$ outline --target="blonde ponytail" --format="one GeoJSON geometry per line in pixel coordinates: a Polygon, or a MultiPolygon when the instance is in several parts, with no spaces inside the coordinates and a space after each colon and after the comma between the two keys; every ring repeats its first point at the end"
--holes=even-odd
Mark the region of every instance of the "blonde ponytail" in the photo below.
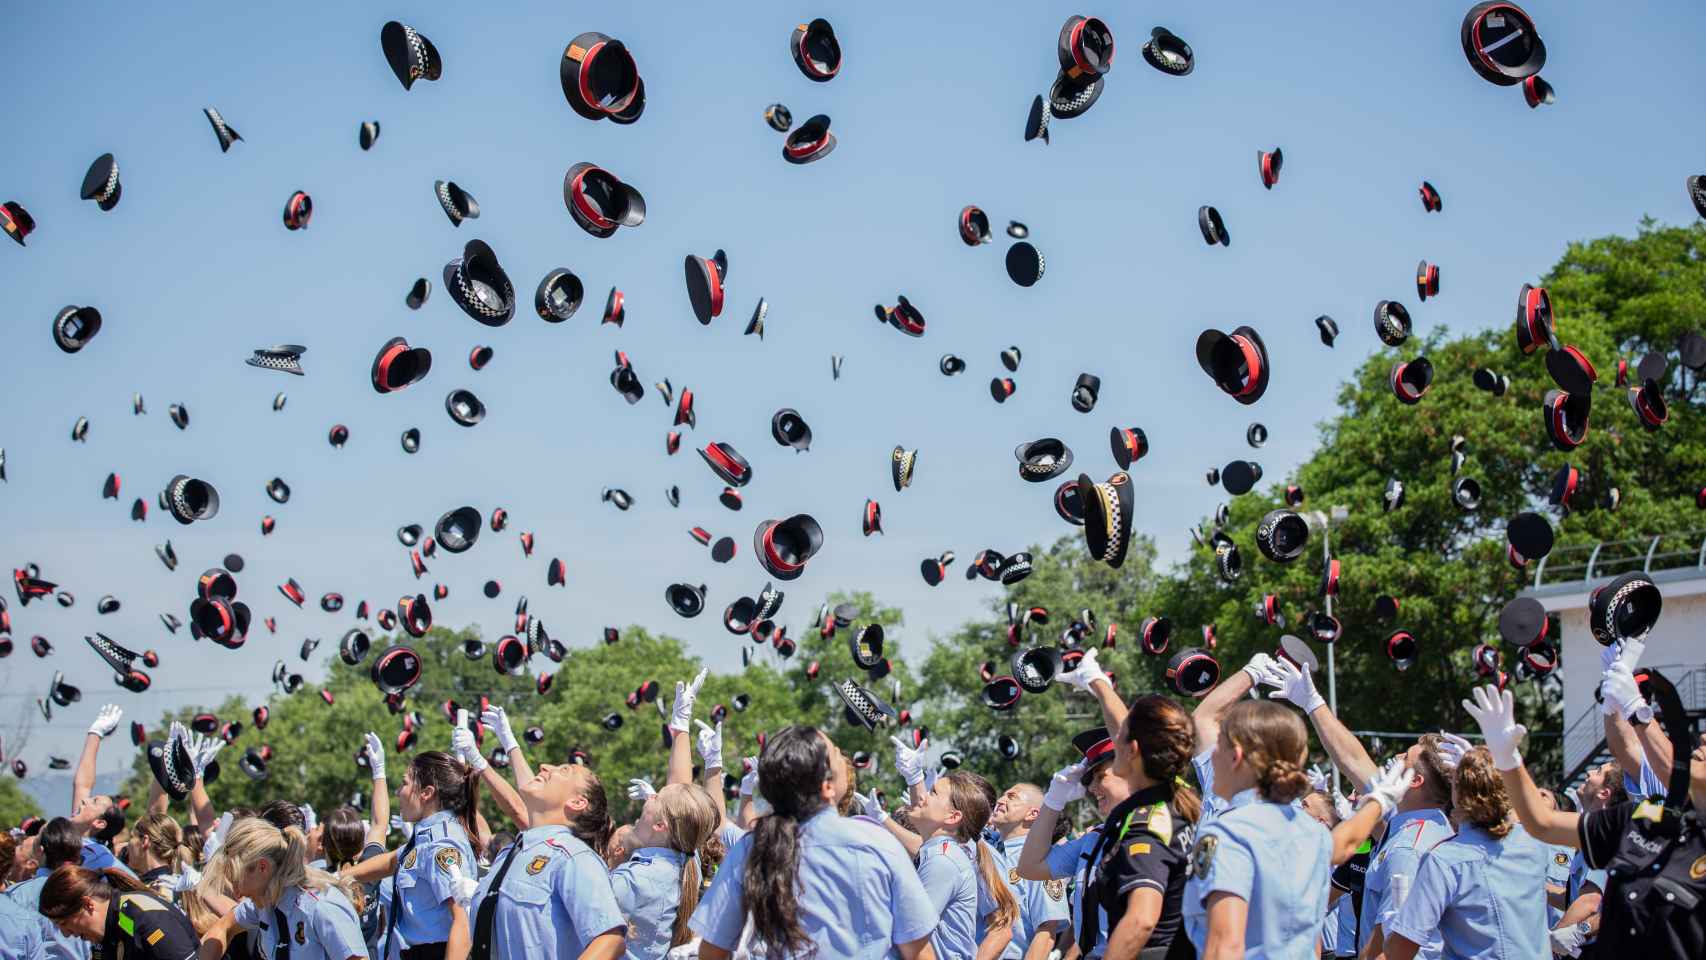
{"type": "Polygon", "coordinates": [[[987,929],[992,931],[1012,927],[1018,915],[1018,904],[1008,884],[995,865],[995,859],[988,845],[981,838],[977,843],[977,867],[981,881],[989,892],[996,905],[987,922],[987,929]]]}

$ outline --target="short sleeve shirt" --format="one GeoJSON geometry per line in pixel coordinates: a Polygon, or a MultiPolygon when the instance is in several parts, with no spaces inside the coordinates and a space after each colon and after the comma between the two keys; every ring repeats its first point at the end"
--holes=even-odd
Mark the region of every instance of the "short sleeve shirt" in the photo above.
{"type": "Polygon", "coordinates": [[[103,960],[183,960],[194,955],[199,947],[199,940],[185,913],[150,892],[123,893],[109,906],[107,923],[100,954],[103,960]]]}
{"type": "MultiPolygon", "coordinates": [[[[577,957],[599,935],[625,929],[626,919],[619,908],[603,860],[563,824],[529,828],[515,841],[519,846],[498,890],[492,889],[501,870],[495,868],[482,879],[475,895],[475,915],[493,895],[499,898],[494,908],[492,956],[495,960],[540,960],[559,957],[577,957]]],[[[510,853],[499,853],[500,865],[510,853]]]]}
{"type": "Polygon", "coordinates": [[[41,915],[25,909],[9,897],[0,896],[0,956],[22,960],[42,960],[46,957],[41,915]]]}
{"type": "MultiPolygon", "coordinates": [[[[1085,886],[1081,881],[1101,835],[1101,824],[1096,824],[1078,837],[1065,840],[1051,847],[1046,862],[1052,879],[1071,882],[1071,924],[1074,931],[1083,930],[1082,907],[1085,886]]],[[[1089,956],[1099,956],[1107,938],[1106,915],[1098,912],[1098,944],[1089,956]]]]}
{"type": "Polygon", "coordinates": [[[254,936],[261,960],[278,957],[280,939],[288,941],[290,960],[345,960],[350,957],[368,957],[369,953],[353,906],[340,889],[331,886],[316,892],[297,887],[287,888],[275,908],[258,907],[249,899],[241,900],[233,914],[235,922],[254,936]],[[283,917],[283,930],[278,920],[283,917]]]}
{"type": "Polygon", "coordinates": [[[1192,765],[1200,789],[1202,804],[1202,813],[1198,823],[1199,827],[1205,825],[1227,807],[1227,801],[1214,793],[1214,778],[1212,760],[1215,748],[1211,747],[1192,758],[1192,765]]]}
{"type": "Polygon", "coordinates": [[[1217,892],[1235,895],[1247,902],[1246,958],[1313,957],[1326,912],[1333,840],[1325,827],[1295,805],[1264,802],[1253,789],[1240,792],[1212,822],[1199,827],[1191,854],[1183,905],[1185,930],[1199,952],[1205,947],[1208,931],[1208,896],[1217,892]]]}
{"type": "MultiPolygon", "coordinates": [[[[1365,881],[1361,919],[1362,941],[1358,948],[1366,947],[1376,925],[1388,929],[1412,886],[1423,855],[1452,835],[1452,826],[1444,812],[1435,807],[1394,814],[1380,848],[1371,858],[1365,881]]],[[[1424,960],[1437,960],[1440,956],[1440,940],[1436,934],[1418,942],[1418,956],[1424,960]]]]}
{"type": "MultiPolygon", "coordinates": [[[[893,836],[825,809],[798,823],[799,865],[796,886],[799,920],[808,940],[816,946],[819,957],[879,960],[895,955],[894,946],[929,937],[940,919],[905,851],[893,836]]],[[[749,833],[730,849],[689,923],[692,931],[717,947],[732,951],[740,943],[748,912],[742,901],[742,885],[753,838],[749,833]]]]}
{"type": "Polygon", "coordinates": [[[639,849],[609,874],[609,882],[618,907],[626,919],[627,931],[626,956],[629,960],[650,960],[663,956],[669,949],[673,934],[673,926],[680,904],[681,874],[686,858],[681,852],[665,848],[648,847],[639,849]]]}
{"type": "Polygon", "coordinates": [[[1583,858],[1590,868],[1607,869],[1607,884],[1596,950],[1598,956],[1651,958],[1657,960],[1706,957],[1706,831],[1694,810],[1685,807],[1678,837],[1671,839],[1653,831],[1664,815],[1659,804],[1630,802],[1584,815],[1577,825],[1583,858]]]}
{"type": "Polygon", "coordinates": [[[1496,838],[1480,827],[1466,824],[1456,835],[1435,846],[1420,862],[1413,888],[1386,930],[1418,944],[1432,937],[1441,942],[1442,956],[1483,958],[1487,960],[1529,960],[1550,954],[1544,885],[1534,882],[1545,875],[1549,849],[1516,825],[1504,838],[1496,838]]]}
{"type": "Polygon", "coordinates": [[[46,957],[50,960],[89,960],[91,953],[91,944],[82,938],[66,935],[39,913],[39,901],[42,888],[47,880],[45,875],[38,876],[19,884],[0,895],[21,907],[40,921],[46,957]]]}
{"type": "Polygon", "coordinates": [[[991,850],[1000,858],[998,866],[1018,902],[1020,916],[1013,932],[1012,940],[1002,955],[1009,960],[1018,960],[1023,957],[1040,928],[1051,923],[1064,927],[1069,923],[1071,913],[1066,894],[1068,884],[1065,879],[1039,881],[1019,878],[1017,866],[1026,837],[1019,835],[1007,839],[991,850]]]}
{"type": "Polygon", "coordinates": [[[1131,892],[1140,888],[1150,888],[1162,897],[1162,910],[1146,946],[1151,947],[1165,946],[1181,935],[1183,898],[1187,877],[1187,856],[1193,844],[1193,827],[1177,815],[1167,802],[1165,791],[1154,788],[1133,795],[1114,807],[1103,827],[1104,839],[1095,863],[1091,864],[1086,896],[1093,899],[1112,931],[1124,916],[1131,892]]]}
{"type": "Polygon", "coordinates": [[[415,827],[412,846],[400,859],[394,881],[383,884],[398,915],[390,953],[393,960],[400,949],[445,942],[448,937],[452,919],[447,902],[456,896],[456,881],[475,876],[475,859],[464,829],[451,811],[440,811],[421,820],[415,827]]]}
{"type": "Polygon", "coordinates": [[[977,951],[978,886],[975,866],[960,843],[950,838],[937,837],[924,842],[919,853],[918,874],[939,920],[929,940],[938,960],[969,960],[977,951]]]}

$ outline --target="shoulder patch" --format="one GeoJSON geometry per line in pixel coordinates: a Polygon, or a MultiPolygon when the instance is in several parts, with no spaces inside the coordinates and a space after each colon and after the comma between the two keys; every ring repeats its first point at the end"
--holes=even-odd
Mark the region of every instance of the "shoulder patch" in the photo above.
{"type": "Polygon", "coordinates": [[[411,848],[409,852],[404,859],[402,865],[404,869],[413,869],[417,861],[418,848],[411,848]]]}
{"type": "Polygon", "coordinates": [[[1218,838],[1211,834],[1199,838],[1194,846],[1191,857],[1191,868],[1192,876],[1198,880],[1205,880],[1212,867],[1218,844],[1218,838]]]}
{"type": "Polygon", "coordinates": [[[1162,845],[1171,845],[1174,831],[1174,824],[1171,812],[1164,803],[1158,803],[1152,810],[1147,822],[1147,829],[1162,841],[1162,845]]]}
{"type": "Polygon", "coordinates": [[[1066,879],[1062,878],[1060,879],[1052,879],[1044,882],[1043,886],[1046,893],[1052,900],[1059,901],[1063,900],[1066,894],[1067,884],[1066,879]]]}
{"type": "Polygon", "coordinates": [[[542,872],[548,864],[550,857],[543,855],[539,855],[532,859],[527,868],[528,875],[536,875],[542,872]]]}
{"type": "Polygon", "coordinates": [[[1151,850],[1151,845],[1146,842],[1135,842],[1127,846],[1127,856],[1135,856],[1149,853],[1151,850]]]}
{"type": "Polygon", "coordinates": [[[944,840],[941,845],[939,853],[943,854],[948,853],[952,845],[952,841],[944,840]]]}
{"type": "Polygon", "coordinates": [[[447,873],[452,873],[457,871],[461,865],[460,855],[455,847],[447,845],[435,852],[434,860],[439,869],[447,873]]]}
{"type": "Polygon", "coordinates": [[[1696,881],[1706,878],[1706,856],[1701,856],[1692,863],[1689,869],[1689,873],[1690,879],[1696,881]]]}
{"type": "Polygon", "coordinates": [[[163,928],[156,928],[146,939],[147,946],[154,946],[165,936],[165,932],[163,928]]]}

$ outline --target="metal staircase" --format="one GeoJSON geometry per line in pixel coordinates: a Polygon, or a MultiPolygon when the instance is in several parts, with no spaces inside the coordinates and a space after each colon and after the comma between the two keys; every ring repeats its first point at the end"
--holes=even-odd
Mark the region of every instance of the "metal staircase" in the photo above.
{"type": "MultiPolygon", "coordinates": [[[[1571,723],[1565,731],[1563,749],[1566,773],[1561,785],[1563,789],[1580,786],[1589,770],[1612,760],[1603,732],[1602,714],[1597,703],[1571,723]]],[[[1657,670],[1672,679],[1694,731],[1699,732],[1706,717],[1706,668],[1696,664],[1682,665],[1657,665],[1657,670]]]]}

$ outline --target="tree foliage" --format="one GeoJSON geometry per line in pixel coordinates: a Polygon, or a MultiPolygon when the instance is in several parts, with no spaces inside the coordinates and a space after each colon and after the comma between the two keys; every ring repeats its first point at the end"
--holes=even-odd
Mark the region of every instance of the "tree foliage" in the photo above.
{"type": "Polygon", "coordinates": [[[34,799],[24,792],[12,778],[0,779],[0,824],[15,825],[28,816],[40,816],[42,811],[34,799]]]}

